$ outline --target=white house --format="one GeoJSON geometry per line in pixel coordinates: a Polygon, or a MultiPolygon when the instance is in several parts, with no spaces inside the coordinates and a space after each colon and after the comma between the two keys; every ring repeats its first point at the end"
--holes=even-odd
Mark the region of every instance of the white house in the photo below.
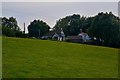
{"type": "Polygon", "coordinates": [[[81,36],[83,41],[86,42],[90,40],[90,38],[87,33],[81,32],[83,33],[78,34],[78,36],[81,36]]]}
{"type": "Polygon", "coordinates": [[[91,39],[88,35],[88,34],[83,32],[81,28],[80,30],[80,34],[77,35],[80,36],[81,36],[84,43],[85,42],[86,42],[90,40],[91,39]]]}
{"type": "Polygon", "coordinates": [[[60,41],[64,41],[65,39],[65,35],[62,28],[59,30],[54,30],[49,32],[42,37],[42,39],[55,39],[60,41]]]}

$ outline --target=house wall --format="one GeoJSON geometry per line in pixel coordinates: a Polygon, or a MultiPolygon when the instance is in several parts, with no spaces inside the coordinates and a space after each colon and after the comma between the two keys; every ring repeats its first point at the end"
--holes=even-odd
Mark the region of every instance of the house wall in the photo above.
{"type": "Polygon", "coordinates": [[[89,37],[87,34],[87,33],[82,33],[77,36],[81,36],[84,42],[86,42],[91,39],[89,37]]]}

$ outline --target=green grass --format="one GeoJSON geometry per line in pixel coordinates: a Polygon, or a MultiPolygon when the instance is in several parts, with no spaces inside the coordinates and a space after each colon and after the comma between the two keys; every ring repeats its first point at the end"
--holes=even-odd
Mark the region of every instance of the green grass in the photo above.
{"type": "Polygon", "coordinates": [[[2,37],[0,35],[0,80],[2,77],[2,37]]]}
{"type": "Polygon", "coordinates": [[[2,51],[3,61],[3,78],[42,78],[40,77],[47,78],[117,78],[118,76],[118,49],[105,47],[87,45],[81,44],[77,44],[64,42],[50,41],[45,40],[27,39],[13,38],[3,37],[3,47],[2,51]]]}

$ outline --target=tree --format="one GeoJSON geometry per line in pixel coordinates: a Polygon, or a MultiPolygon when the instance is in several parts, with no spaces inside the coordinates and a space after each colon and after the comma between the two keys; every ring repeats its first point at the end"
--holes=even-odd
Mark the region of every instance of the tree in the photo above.
{"type": "Polygon", "coordinates": [[[74,14],[70,16],[67,16],[64,18],[58,20],[54,27],[55,30],[62,28],[63,28],[64,33],[68,36],[71,35],[78,35],[80,31],[81,26],[82,27],[81,23],[82,25],[82,22],[80,18],[80,15],[76,14],[74,14]]]}
{"type": "Polygon", "coordinates": [[[120,31],[120,19],[112,14],[112,12],[108,13],[106,13],[100,12],[102,13],[97,13],[99,14],[95,16],[91,24],[91,25],[88,30],[88,34],[93,38],[94,37],[99,41],[103,41],[105,45],[110,46],[120,46],[118,45],[120,40],[119,33],[120,35],[120,33],[119,29],[120,31]]]}
{"type": "Polygon", "coordinates": [[[50,28],[49,25],[48,25],[44,22],[41,20],[34,20],[33,23],[32,21],[28,27],[28,33],[29,31],[28,35],[29,33],[29,37],[36,37],[37,38],[42,36],[48,32],[50,28]]]}
{"type": "Polygon", "coordinates": [[[20,35],[23,33],[19,30],[21,29],[18,27],[16,18],[12,17],[8,18],[4,17],[2,19],[1,17],[2,23],[2,35],[8,36],[11,37],[20,37],[20,35]],[[18,34],[19,32],[19,35],[18,34]]]}
{"type": "Polygon", "coordinates": [[[90,27],[92,22],[94,18],[95,17],[87,17],[89,18],[85,17],[83,17],[81,18],[82,22],[82,30],[83,32],[87,32],[88,28],[90,27]]]}

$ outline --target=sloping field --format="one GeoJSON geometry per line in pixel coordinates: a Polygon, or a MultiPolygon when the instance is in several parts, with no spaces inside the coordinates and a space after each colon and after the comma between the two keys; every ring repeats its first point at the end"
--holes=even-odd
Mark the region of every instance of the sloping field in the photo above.
{"type": "Polygon", "coordinates": [[[2,49],[3,63],[3,78],[38,78],[42,77],[47,78],[117,78],[118,74],[118,50],[114,48],[101,47],[88,45],[80,44],[69,43],[63,42],[52,41],[44,40],[30,39],[14,38],[3,37],[3,42],[2,40],[3,45],[2,49]]]}
{"type": "Polygon", "coordinates": [[[2,77],[2,37],[0,35],[0,80],[2,77]]]}

